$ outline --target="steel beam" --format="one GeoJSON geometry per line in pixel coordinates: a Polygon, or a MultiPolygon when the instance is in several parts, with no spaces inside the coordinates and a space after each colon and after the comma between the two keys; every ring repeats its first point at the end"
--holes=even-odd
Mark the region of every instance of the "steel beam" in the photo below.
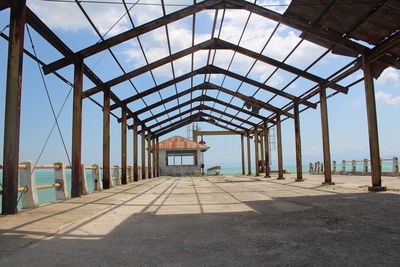
{"type": "Polygon", "coordinates": [[[122,112],[121,134],[121,184],[127,184],[127,111],[126,107],[123,107],[122,112]]]}
{"type": "Polygon", "coordinates": [[[138,181],[139,174],[138,171],[138,121],[136,120],[134,120],[133,129],[133,165],[134,171],[133,173],[134,177],[134,181],[138,181]]]}
{"type": "Polygon", "coordinates": [[[265,157],[264,155],[265,161],[265,178],[269,178],[270,176],[270,164],[269,157],[270,159],[269,148],[269,129],[267,123],[265,123],[264,132],[264,149],[265,157]]]}
{"type": "Polygon", "coordinates": [[[111,188],[112,185],[110,164],[110,93],[109,89],[104,91],[103,112],[103,189],[107,189],[111,188]]]}
{"type": "Polygon", "coordinates": [[[250,136],[251,135],[247,134],[247,156],[248,170],[247,174],[250,175],[251,175],[251,149],[250,140],[250,136]]]}
{"type": "Polygon", "coordinates": [[[322,138],[323,147],[324,167],[324,180],[323,184],[326,185],[330,185],[335,183],[332,182],[331,165],[330,149],[329,130],[329,123],[328,118],[327,103],[326,90],[325,88],[321,88],[320,93],[320,106],[321,116],[322,138]]]}
{"type": "Polygon", "coordinates": [[[277,140],[277,149],[278,167],[278,176],[277,178],[278,180],[285,179],[283,175],[283,165],[282,146],[281,125],[281,121],[280,116],[281,115],[277,114],[276,121],[277,140]]]}
{"type": "Polygon", "coordinates": [[[141,138],[141,172],[142,180],[146,179],[146,169],[145,171],[146,164],[145,147],[145,131],[142,131],[141,138]]]}
{"type": "Polygon", "coordinates": [[[255,152],[254,150],[255,154],[255,168],[256,168],[255,172],[255,176],[259,176],[260,175],[259,168],[259,157],[258,140],[258,132],[256,131],[254,131],[254,142],[255,152]]]}
{"type": "Polygon", "coordinates": [[[301,142],[300,123],[299,110],[299,106],[296,102],[294,105],[294,115],[295,117],[294,122],[295,138],[296,158],[296,173],[297,175],[296,182],[305,181],[303,180],[302,169],[302,161],[301,146],[301,142]]]}
{"type": "Polygon", "coordinates": [[[244,137],[242,133],[241,136],[241,161],[242,171],[242,175],[245,175],[245,162],[244,147],[244,137]]]}

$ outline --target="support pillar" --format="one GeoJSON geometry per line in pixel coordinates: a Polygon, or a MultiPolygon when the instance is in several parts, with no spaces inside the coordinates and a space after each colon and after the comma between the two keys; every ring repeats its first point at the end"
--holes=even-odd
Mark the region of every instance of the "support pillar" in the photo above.
{"type": "Polygon", "coordinates": [[[386,187],[382,187],[381,180],[381,167],[380,160],[379,143],[378,130],[376,109],[375,94],[374,83],[372,73],[372,68],[371,64],[367,60],[365,56],[362,59],[364,75],[365,94],[366,98],[367,118],[368,123],[369,143],[370,150],[371,170],[372,186],[367,189],[370,191],[386,191],[386,187]]]}
{"type": "Polygon", "coordinates": [[[127,184],[127,112],[126,107],[123,107],[122,110],[121,130],[121,183],[123,184],[127,184]]]}
{"type": "Polygon", "coordinates": [[[320,108],[321,116],[322,138],[323,147],[324,169],[324,180],[323,185],[334,185],[334,182],[332,182],[331,165],[330,146],[329,131],[329,127],[327,107],[326,89],[321,87],[320,92],[320,108]]]}
{"type": "Polygon", "coordinates": [[[9,34],[8,57],[6,89],[5,114],[4,125],[3,172],[2,214],[13,214],[17,213],[18,183],[19,150],[20,128],[20,111],[21,99],[22,77],[23,54],[24,34],[24,29],[26,13],[26,0],[17,0],[11,9],[10,14],[10,29],[9,34]]]}
{"type": "Polygon", "coordinates": [[[106,189],[110,189],[112,185],[111,184],[111,180],[110,159],[110,90],[105,88],[104,92],[103,117],[103,188],[106,189]]]}
{"type": "Polygon", "coordinates": [[[247,154],[248,170],[248,175],[251,175],[251,151],[250,140],[250,136],[248,132],[247,135],[247,154]]]}
{"type": "Polygon", "coordinates": [[[134,119],[133,130],[133,169],[134,181],[138,181],[139,180],[138,163],[138,124],[137,119],[134,119]]]}
{"type": "Polygon", "coordinates": [[[283,166],[282,145],[281,126],[281,121],[280,116],[281,115],[277,114],[276,121],[276,126],[277,142],[277,146],[278,170],[278,175],[277,179],[280,180],[285,179],[283,175],[283,166]]]}
{"type": "Polygon", "coordinates": [[[265,172],[265,178],[269,178],[270,176],[270,166],[269,157],[270,159],[269,152],[269,131],[267,123],[265,121],[264,130],[264,159],[265,167],[264,165],[265,172]]]}
{"type": "Polygon", "coordinates": [[[241,161],[242,171],[242,175],[245,175],[245,162],[244,147],[244,137],[242,133],[241,138],[241,161]]]}
{"type": "Polygon", "coordinates": [[[156,138],[157,146],[157,177],[160,177],[160,155],[159,151],[160,153],[159,141],[159,137],[156,138]]]}
{"type": "Polygon", "coordinates": [[[145,147],[145,131],[146,130],[142,129],[141,140],[141,176],[142,180],[146,179],[146,164],[145,147]]]}
{"type": "Polygon", "coordinates": [[[151,179],[152,177],[152,156],[151,152],[152,154],[151,141],[151,137],[150,133],[148,133],[147,138],[147,142],[148,150],[147,154],[148,164],[148,178],[151,179]]]}
{"type": "Polygon", "coordinates": [[[258,135],[257,128],[254,133],[255,152],[255,168],[256,168],[255,172],[255,176],[259,176],[260,172],[259,174],[259,160],[258,143],[258,135]]]}
{"type": "Polygon", "coordinates": [[[156,177],[156,153],[155,138],[153,138],[151,139],[152,143],[151,146],[152,158],[153,164],[152,173],[153,177],[156,177]]]}
{"type": "Polygon", "coordinates": [[[82,142],[82,100],[83,78],[83,58],[74,64],[74,82],[73,105],[73,111],[72,134],[72,162],[71,179],[72,183],[71,190],[71,197],[79,197],[82,195],[83,185],[81,152],[82,142]]]}
{"type": "Polygon", "coordinates": [[[296,171],[297,175],[296,182],[300,182],[305,180],[303,180],[302,171],[302,164],[301,145],[300,125],[299,111],[299,107],[298,103],[294,103],[294,121],[295,137],[296,157],[296,171]]]}

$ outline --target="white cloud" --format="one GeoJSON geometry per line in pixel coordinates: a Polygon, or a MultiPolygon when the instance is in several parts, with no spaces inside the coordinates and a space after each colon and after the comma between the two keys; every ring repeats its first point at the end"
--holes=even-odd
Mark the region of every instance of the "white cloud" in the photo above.
{"type": "Polygon", "coordinates": [[[388,68],[386,69],[385,69],[379,78],[378,77],[377,83],[381,85],[388,85],[398,83],[400,82],[400,71],[392,68],[388,68]]]}
{"type": "Polygon", "coordinates": [[[396,105],[400,104],[400,96],[394,96],[390,94],[380,91],[375,94],[376,100],[378,100],[382,102],[383,103],[391,105],[396,105]]]}

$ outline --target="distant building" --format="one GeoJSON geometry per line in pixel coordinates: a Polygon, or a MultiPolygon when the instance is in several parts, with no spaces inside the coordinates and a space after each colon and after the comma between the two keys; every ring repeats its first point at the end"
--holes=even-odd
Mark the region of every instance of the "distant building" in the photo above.
{"type": "Polygon", "coordinates": [[[201,174],[201,167],[203,163],[202,154],[201,152],[207,151],[209,147],[195,142],[180,136],[174,136],[159,143],[159,148],[160,152],[159,160],[160,174],[163,176],[184,176],[196,174],[201,174]]]}

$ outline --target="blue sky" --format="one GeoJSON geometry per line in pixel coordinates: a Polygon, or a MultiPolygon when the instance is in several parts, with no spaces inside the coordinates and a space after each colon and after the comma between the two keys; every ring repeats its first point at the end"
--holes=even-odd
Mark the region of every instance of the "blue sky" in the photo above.
{"type": "MultiPolygon", "coordinates": [[[[369,158],[365,101],[363,83],[351,88],[348,95],[339,94],[329,100],[328,105],[330,124],[331,152],[333,160],[369,158]]],[[[37,65],[30,58],[24,57],[24,65],[21,122],[20,160],[36,160],[46,138],[54,122],[37,65]]],[[[400,106],[400,71],[388,68],[375,83],[379,125],[380,150],[383,157],[400,156],[400,126],[399,122],[400,106]]],[[[74,3],[51,3],[38,0],[29,0],[28,4],[57,34],[75,52],[100,40],[74,3]]],[[[88,165],[102,162],[102,110],[86,98],[83,107],[83,162],[88,165]]],[[[205,140],[210,149],[205,156],[207,165],[221,165],[227,167],[240,167],[240,136],[207,136],[205,140]]],[[[320,113],[318,108],[301,113],[301,127],[303,162],[322,160],[320,113]]],[[[252,50],[259,52],[277,23],[252,14],[240,45],[252,50]]],[[[221,28],[222,14],[220,10],[215,35],[236,45],[249,13],[245,11],[227,11],[221,28]]],[[[279,60],[283,59],[299,40],[299,32],[284,26],[280,26],[263,54],[279,60]]],[[[125,13],[121,5],[104,5],[82,4],[103,35],[125,13]]],[[[191,46],[192,16],[168,25],[172,54],[191,46]]],[[[165,28],[160,28],[141,37],[147,59],[151,62],[168,55],[165,28]]],[[[125,69],[129,71],[144,65],[145,60],[137,42],[137,38],[112,48],[125,69]]],[[[108,52],[102,52],[84,60],[102,80],[106,81],[122,74],[108,52]]],[[[286,63],[303,69],[326,50],[305,41],[286,63]]],[[[329,54],[308,72],[326,77],[353,59],[346,57],[329,54]]],[[[58,132],[54,131],[39,163],[49,163],[67,160],[58,132]]],[[[53,75],[47,75],[45,79],[55,108],[59,110],[70,88],[53,75]]],[[[1,106],[0,111],[0,139],[3,141],[5,85],[7,42],[0,39],[0,82],[2,89],[0,93],[1,106]]],[[[195,44],[210,38],[214,11],[204,11],[196,15],[196,29],[195,44]]],[[[283,122],[283,144],[285,165],[294,165],[294,136],[293,121],[289,119],[283,122]]],[[[132,8],[132,14],[136,27],[163,14],[160,6],[149,6],[139,5],[132,8]]],[[[62,56],[31,29],[32,38],[39,57],[47,64],[62,56]]],[[[70,95],[60,117],[60,126],[69,151],[71,142],[72,100],[70,95]]],[[[111,164],[120,164],[120,124],[112,117],[111,122],[111,164]]],[[[248,76],[263,83],[274,68],[258,61],[248,76]]],[[[254,61],[239,54],[234,57],[231,71],[244,75],[254,61]]],[[[280,89],[287,84],[294,75],[279,70],[266,84],[280,89]]],[[[155,86],[151,74],[146,73],[131,80],[139,92],[155,86]]],[[[171,64],[167,64],[153,71],[156,83],[160,84],[172,78],[171,64]]],[[[233,55],[232,51],[217,51],[213,64],[226,69],[233,55]]],[[[313,86],[312,82],[300,79],[286,90],[296,96],[313,86]]],[[[190,71],[191,56],[173,62],[177,77],[190,71]]],[[[112,88],[121,99],[134,95],[136,90],[126,82],[112,88]]],[[[106,38],[130,28],[130,24],[126,17],[107,34],[106,38]]],[[[206,64],[208,51],[195,52],[195,69],[206,64]]],[[[8,24],[9,14],[8,10],[0,12],[0,29],[8,24]]],[[[238,89],[239,81],[230,78],[225,80],[224,86],[233,90],[238,89]]],[[[242,85],[239,92],[251,96],[257,89],[248,85],[242,85]]],[[[128,161],[132,163],[132,131],[128,131],[128,161]]],[[[175,86],[159,91],[163,99],[175,93],[175,86]]],[[[73,69],[70,65],[59,72],[72,81],[73,69]]],[[[176,91],[181,91],[190,88],[190,79],[177,84],[176,91]]],[[[160,140],[175,135],[187,136],[186,127],[168,134],[160,140]]],[[[339,84],[345,85],[361,77],[362,73],[358,72],[339,84]]],[[[133,110],[141,109],[146,105],[141,101],[135,101],[128,106],[133,110]]],[[[268,101],[271,94],[261,90],[254,97],[268,101]]],[[[161,99],[157,93],[144,98],[148,104],[161,99]]],[[[279,107],[287,103],[286,99],[279,97],[270,102],[279,107]]],[[[223,76],[214,74],[209,80],[220,86],[223,76]]],[[[215,130],[220,129],[206,123],[198,123],[202,130],[215,130]]],[[[194,78],[194,84],[204,82],[204,75],[194,78]]],[[[30,42],[26,33],[25,48],[32,51],[30,42]]],[[[227,102],[231,99],[228,95],[220,94],[219,98],[227,102]]],[[[85,79],[84,88],[89,89],[94,85],[85,79]]],[[[93,97],[101,103],[103,96],[100,92],[93,97]]],[[[193,1],[171,1],[164,2],[189,4],[193,1]]],[[[175,101],[166,104],[167,109],[177,105],[175,101]]],[[[233,104],[242,105],[242,100],[233,99],[233,104]]],[[[166,12],[171,12],[181,7],[169,7],[166,12]]],[[[164,106],[153,110],[154,114],[161,112],[164,106]]],[[[180,103],[189,100],[188,96],[179,99],[180,103]]],[[[274,150],[272,164],[276,164],[276,154],[274,150]]],[[[216,91],[208,91],[209,95],[216,97],[216,91]]],[[[268,115],[268,111],[262,110],[260,115],[268,115]]],[[[154,3],[157,1],[141,1],[141,3],[154,3]]],[[[114,114],[120,116],[121,111],[117,109],[114,114]]],[[[150,115],[149,111],[140,118],[145,118],[150,115]]],[[[243,113],[238,116],[248,119],[243,113]]],[[[285,9],[280,7],[277,11],[281,12],[285,9]]],[[[259,122],[252,117],[251,122],[259,122]]],[[[287,1],[269,3],[287,3],[287,1]]],[[[0,150],[4,148],[0,141],[0,150]]],[[[313,97],[314,103],[319,98],[313,97]]]]}

